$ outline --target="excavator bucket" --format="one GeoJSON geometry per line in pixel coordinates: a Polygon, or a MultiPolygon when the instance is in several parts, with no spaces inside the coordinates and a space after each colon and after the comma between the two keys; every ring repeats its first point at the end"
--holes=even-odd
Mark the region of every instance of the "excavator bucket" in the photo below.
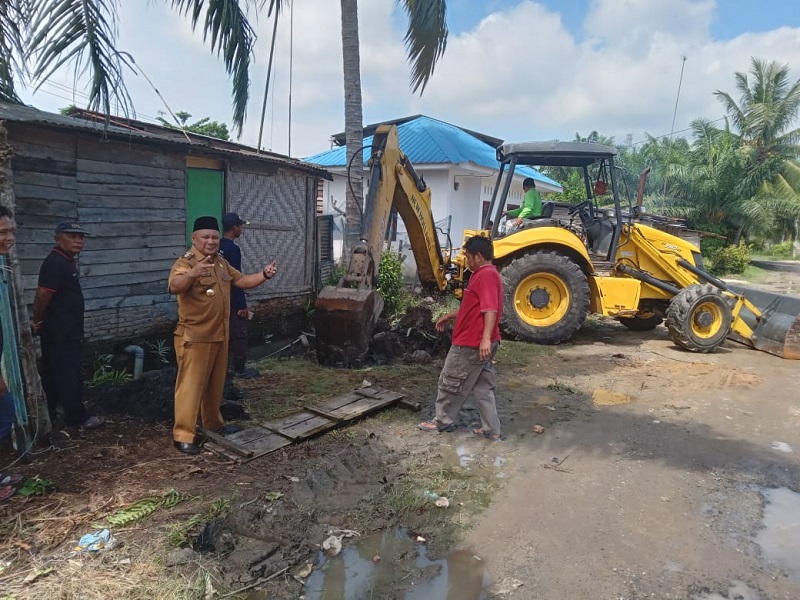
{"type": "Polygon", "coordinates": [[[733,329],[734,337],[762,351],[788,359],[800,359],[800,298],[787,296],[731,285],[728,290],[743,296],[746,300],[739,313],[739,318],[752,332],[748,336],[736,331],[736,323],[733,329]]]}
{"type": "Polygon", "coordinates": [[[372,289],[362,290],[331,286],[325,286],[316,298],[314,320],[315,324],[317,357],[320,364],[348,366],[359,366],[367,354],[375,324],[383,309],[384,301],[381,295],[372,289]]]}

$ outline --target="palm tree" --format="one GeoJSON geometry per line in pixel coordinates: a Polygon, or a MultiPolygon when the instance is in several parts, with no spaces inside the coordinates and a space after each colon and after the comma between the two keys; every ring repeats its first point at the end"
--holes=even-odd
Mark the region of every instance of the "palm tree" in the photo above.
{"type": "MultiPolygon", "coordinates": [[[[112,103],[116,101],[125,113],[133,106],[124,82],[126,69],[134,70],[134,58],[116,49],[119,0],[0,0],[0,100],[20,102],[15,85],[20,80],[29,76],[33,83],[40,85],[64,65],[72,64],[79,73],[87,72],[90,78],[88,107],[109,115],[112,103]],[[25,63],[31,63],[30,74],[25,69],[25,63]],[[21,27],[21,23],[30,24],[28,29],[21,27]]],[[[262,8],[267,0],[168,0],[176,11],[191,18],[192,26],[195,30],[202,16],[204,40],[210,38],[211,50],[222,58],[227,72],[232,77],[233,123],[240,136],[244,122],[249,91],[249,70],[255,36],[247,17],[247,10],[262,8]]]]}
{"type": "MultiPolygon", "coordinates": [[[[794,214],[800,214],[800,164],[796,161],[800,155],[800,129],[787,130],[797,118],[800,107],[800,79],[792,83],[789,78],[789,66],[752,57],[750,74],[735,73],[736,85],[740,95],[738,104],[727,92],[717,91],[716,95],[723,104],[733,126],[738,131],[746,164],[736,191],[739,195],[754,205],[749,211],[757,214],[759,206],[771,211],[775,219],[784,219],[794,214]]],[[[735,244],[746,230],[748,225],[747,220],[738,228],[735,244]]]]}
{"type": "MultiPolygon", "coordinates": [[[[676,165],[669,171],[674,184],[675,196],[666,210],[668,215],[686,218],[693,227],[724,234],[734,231],[747,217],[747,205],[735,191],[744,165],[737,138],[727,128],[723,130],[714,127],[711,121],[699,118],[691,123],[694,141],[687,155],[688,161],[684,164],[676,165]]],[[[763,221],[763,215],[757,215],[758,220],[763,221]]]]}
{"type": "Polygon", "coordinates": [[[24,54],[24,33],[19,24],[27,22],[26,12],[27,4],[26,0],[7,0],[0,3],[0,101],[16,103],[21,102],[15,88],[16,75],[22,73],[24,69],[22,58],[24,54]]]}
{"type": "MultiPolygon", "coordinates": [[[[346,195],[345,255],[349,255],[350,251],[358,241],[360,226],[361,205],[363,197],[363,126],[358,28],[358,0],[340,0],[341,11],[345,106],[345,124],[346,154],[351,176],[346,195]]],[[[413,92],[423,91],[433,73],[436,63],[445,51],[448,32],[446,21],[446,0],[397,0],[408,16],[408,26],[404,40],[408,59],[411,64],[410,86],[413,92]]],[[[270,0],[270,11],[283,9],[289,0],[270,0]]]]}
{"type": "MultiPolygon", "coordinates": [[[[345,252],[346,257],[358,241],[360,226],[361,203],[363,198],[363,127],[358,30],[357,0],[341,0],[342,37],[345,102],[345,127],[346,153],[348,164],[352,164],[350,172],[355,174],[351,185],[347,186],[346,199],[345,252]]],[[[412,91],[423,93],[437,62],[445,50],[448,32],[446,21],[446,0],[398,0],[406,12],[409,20],[405,40],[408,60],[411,64],[410,84],[412,91]]]]}

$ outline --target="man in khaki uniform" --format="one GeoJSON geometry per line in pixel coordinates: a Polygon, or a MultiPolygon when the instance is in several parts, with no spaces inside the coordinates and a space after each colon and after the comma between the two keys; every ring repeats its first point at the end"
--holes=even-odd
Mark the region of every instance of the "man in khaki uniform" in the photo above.
{"type": "Polygon", "coordinates": [[[174,339],[178,370],[175,392],[175,423],[173,431],[174,445],[179,451],[189,454],[198,454],[201,450],[195,442],[197,416],[199,410],[204,428],[217,432],[231,433],[239,429],[234,426],[225,424],[220,413],[221,399],[227,371],[231,285],[241,289],[255,288],[274,276],[277,270],[275,261],[264,267],[263,272],[246,275],[230,266],[226,260],[217,254],[220,243],[219,225],[216,217],[204,216],[195,220],[191,237],[192,247],[174,263],[169,276],[169,291],[177,296],[179,317],[174,339]]]}

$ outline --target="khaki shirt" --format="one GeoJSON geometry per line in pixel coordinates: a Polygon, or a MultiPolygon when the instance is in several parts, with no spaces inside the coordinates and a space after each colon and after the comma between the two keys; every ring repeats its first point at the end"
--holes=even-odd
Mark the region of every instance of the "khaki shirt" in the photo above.
{"type": "MultiPolygon", "coordinates": [[[[234,268],[221,256],[216,255],[201,276],[194,281],[189,289],[177,295],[179,320],[174,333],[188,342],[227,342],[229,335],[229,327],[231,284],[243,276],[241,272],[234,268]]],[[[169,276],[169,283],[177,275],[184,274],[197,264],[204,256],[193,248],[175,261],[169,276]]]]}

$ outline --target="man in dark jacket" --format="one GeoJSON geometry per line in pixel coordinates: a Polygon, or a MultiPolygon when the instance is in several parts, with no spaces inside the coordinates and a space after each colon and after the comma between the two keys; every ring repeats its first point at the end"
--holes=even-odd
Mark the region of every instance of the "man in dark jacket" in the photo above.
{"type": "Polygon", "coordinates": [[[84,334],[84,300],[79,279],[76,257],[83,249],[85,236],[89,234],[78,223],[65,221],[58,224],[55,230],[56,245],[42,263],[33,305],[32,331],[41,336],[42,364],[41,375],[42,383],[47,399],[51,421],[56,421],[58,404],[62,406],[67,426],[94,429],[104,424],[102,419],[88,414],[82,400],[81,351],[84,334]]]}
{"type": "MultiPolygon", "coordinates": [[[[231,365],[235,376],[246,379],[254,377],[260,374],[257,370],[245,368],[248,337],[248,322],[250,315],[244,290],[235,287],[231,288],[231,302],[229,352],[232,356],[231,365]]],[[[219,254],[228,261],[231,266],[240,271],[242,270],[242,260],[240,247],[234,241],[242,235],[243,226],[250,223],[239,217],[238,213],[230,212],[222,217],[223,236],[220,240],[219,254]]]]}

